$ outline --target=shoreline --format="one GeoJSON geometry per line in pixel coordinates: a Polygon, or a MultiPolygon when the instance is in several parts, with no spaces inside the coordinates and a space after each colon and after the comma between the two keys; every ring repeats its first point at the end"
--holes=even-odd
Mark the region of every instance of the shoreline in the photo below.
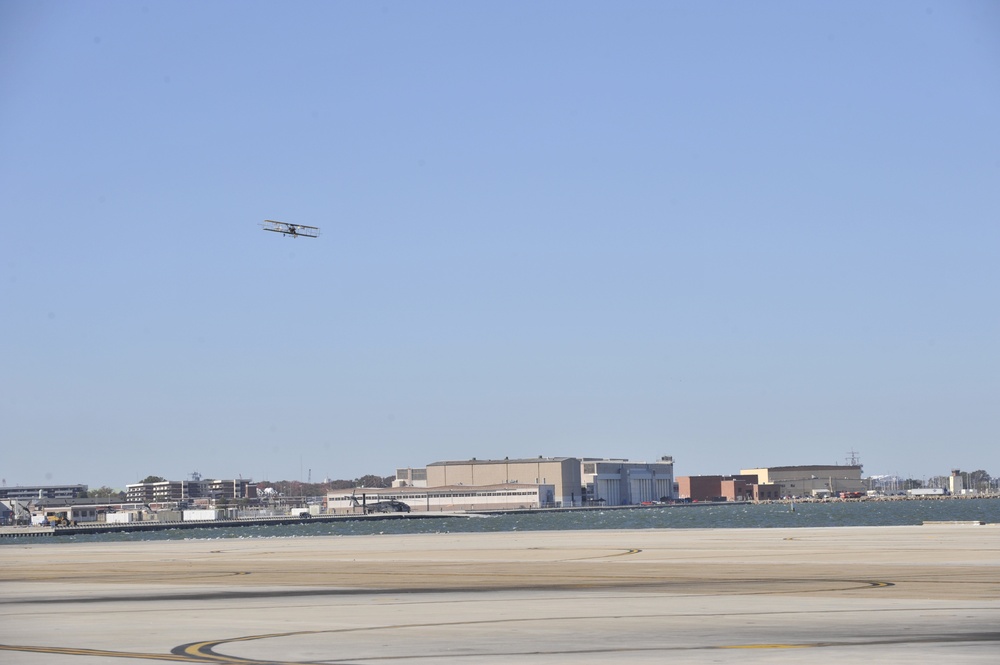
{"type": "MultiPolygon", "coordinates": [[[[174,530],[213,529],[321,524],[343,524],[355,522],[380,522],[406,520],[470,519],[494,516],[563,515],[593,512],[602,514],[663,509],[728,507],[787,506],[793,511],[795,505],[809,506],[822,505],[831,506],[868,503],[872,504],[918,502],[924,503],[1000,499],[1000,495],[967,495],[969,496],[893,497],[870,497],[846,499],[830,498],[783,499],[766,501],[668,503],[632,506],[597,506],[508,510],[475,510],[448,512],[376,513],[364,514],[262,517],[197,521],[105,523],[101,522],[64,526],[0,526],[0,539],[47,538],[51,537],[124,533],[148,533],[174,530]]],[[[988,522],[967,517],[927,520],[950,523],[978,521],[984,523],[988,522]]]]}

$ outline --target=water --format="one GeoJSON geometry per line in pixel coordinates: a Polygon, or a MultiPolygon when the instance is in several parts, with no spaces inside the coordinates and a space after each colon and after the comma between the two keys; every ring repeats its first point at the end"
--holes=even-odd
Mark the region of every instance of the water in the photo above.
{"type": "MultiPolygon", "coordinates": [[[[924,521],[981,521],[1000,524],[1000,497],[991,499],[882,501],[809,503],[782,504],[678,505],[628,510],[614,509],[423,519],[358,520],[280,525],[186,529],[139,533],[94,534],[37,539],[32,543],[90,542],[328,536],[423,533],[500,532],[551,530],[650,529],[707,528],[751,528],[919,525],[924,521]]],[[[0,539],[10,544],[21,539],[0,539]]]]}

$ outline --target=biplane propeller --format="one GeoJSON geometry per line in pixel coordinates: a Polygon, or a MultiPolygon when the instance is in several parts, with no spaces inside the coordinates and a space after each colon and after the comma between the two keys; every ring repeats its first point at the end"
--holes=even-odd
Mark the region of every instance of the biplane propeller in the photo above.
{"type": "Polygon", "coordinates": [[[305,237],[316,238],[319,234],[319,228],[317,227],[289,223],[271,220],[265,220],[262,225],[264,230],[283,234],[284,236],[297,237],[305,237]]]}

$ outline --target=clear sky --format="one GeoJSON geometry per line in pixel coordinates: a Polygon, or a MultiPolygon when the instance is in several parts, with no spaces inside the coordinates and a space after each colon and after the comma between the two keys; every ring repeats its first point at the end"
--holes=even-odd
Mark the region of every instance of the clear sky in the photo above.
{"type": "Polygon", "coordinates": [[[147,476],[314,480],[348,478],[449,459],[551,456],[674,457],[677,475],[731,473],[753,466],[844,463],[855,450],[867,474],[946,475],[952,467],[1000,474],[1000,8],[997,2],[504,2],[0,2],[0,473],[8,485],[75,483],[119,487],[147,476]],[[261,230],[264,218],[322,227],[319,239],[293,239],[261,230]]]}

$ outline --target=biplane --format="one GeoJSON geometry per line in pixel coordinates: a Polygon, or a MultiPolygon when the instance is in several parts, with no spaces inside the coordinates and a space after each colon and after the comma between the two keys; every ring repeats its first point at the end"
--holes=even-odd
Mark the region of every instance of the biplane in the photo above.
{"type": "Polygon", "coordinates": [[[271,220],[265,220],[262,225],[264,230],[283,234],[284,236],[297,237],[305,237],[316,238],[319,234],[319,228],[317,227],[289,223],[271,220]]]}

